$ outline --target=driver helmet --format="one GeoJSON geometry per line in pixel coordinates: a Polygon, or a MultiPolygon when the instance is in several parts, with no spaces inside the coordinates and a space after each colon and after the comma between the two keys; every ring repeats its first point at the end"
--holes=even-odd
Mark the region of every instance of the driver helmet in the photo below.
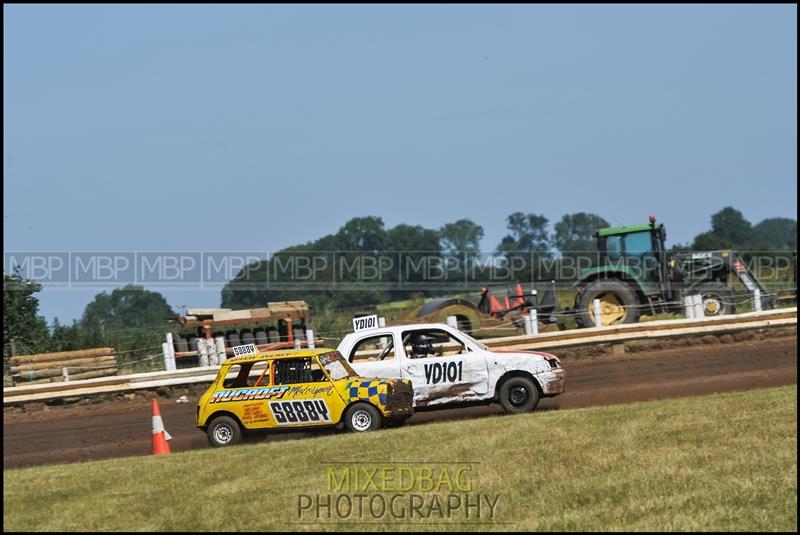
{"type": "Polygon", "coordinates": [[[423,334],[414,334],[412,337],[412,355],[423,357],[433,353],[432,338],[429,337],[423,334]]]}

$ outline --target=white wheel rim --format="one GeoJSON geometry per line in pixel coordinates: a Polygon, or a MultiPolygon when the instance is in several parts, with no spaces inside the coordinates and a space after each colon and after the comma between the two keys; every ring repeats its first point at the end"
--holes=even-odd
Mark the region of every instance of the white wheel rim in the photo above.
{"type": "Polygon", "coordinates": [[[368,430],[371,426],[372,422],[372,418],[370,414],[365,410],[362,409],[355,412],[352,417],[351,420],[354,429],[358,431],[364,431],[368,430]]]}
{"type": "Polygon", "coordinates": [[[225,424],[221,424],[216,426],[213,434],[216,441],[221,444],[227,444],[232,438],[233,434],[233,430],[229,425],[225,424]]]}

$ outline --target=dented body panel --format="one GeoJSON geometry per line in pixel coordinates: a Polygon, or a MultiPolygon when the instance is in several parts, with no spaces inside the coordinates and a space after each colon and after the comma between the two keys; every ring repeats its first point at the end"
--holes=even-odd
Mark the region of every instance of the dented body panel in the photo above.
{"type": "Polygon", "coordinates": [[[554,396],[564,392],[565,374],[558,358],[551,354],[533,351],[493,351],[483,344],[455,328],[441,324],[416,324],[370,329],[347,334],[337,348],[359,375],[410,380],[414,388],[414,407],[435,407],[474,402],[491,403],[497,401],[499,389],[505,379],[514,376],[527,377],[535,383],[541,396],[554,396]],[[434,354],[414,355],[410,340],[418,333],[432,334],[438,341],[433,347],[434,354]]]}

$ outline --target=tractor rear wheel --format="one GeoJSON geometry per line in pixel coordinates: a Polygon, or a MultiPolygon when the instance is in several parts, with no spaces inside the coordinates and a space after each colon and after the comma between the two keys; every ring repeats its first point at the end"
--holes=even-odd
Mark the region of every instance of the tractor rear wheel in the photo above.
{"type": "Polygon", "coordinates": [[[640,315],[640,303],[636,293],[628,284],[619,280],[598,280],[588,283],[580,292],[576,304],[576,319],[579,327],[595,327],[594,300],[599,298],[601,307],[601,322],[602,326],[637,322],[640,315]]]}

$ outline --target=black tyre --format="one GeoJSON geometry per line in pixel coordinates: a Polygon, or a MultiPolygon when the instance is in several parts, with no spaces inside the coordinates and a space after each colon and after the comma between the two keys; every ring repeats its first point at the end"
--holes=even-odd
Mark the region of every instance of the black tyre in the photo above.
{"type": "Polygon", "coordinates": [[[346,429],[351,432],[365,432],[379,429],[381,425],[381,416],[376,408],[366,403],[360,402],[356,402],[349,407],[345,413],[344,422],[346,429]]]}
{"type": "Polygon", "coordinates": [[[262,328],[254,330],[255,342],[258,345],[263,345],[269,343],[267,337],[266,330],[262,328]]]}
{"type": "Polygon", "coordinates": [[[305,334],[304,330],[299,328],[295,328],[294,330],[293,328],[293,338],[298,340],[305,341],[305,334]]]}
{"type": "Polygon", "coordinates": [[[704,316],[709,317],[733,314],[736,312],[736,307],[735,298],[732,290],[726,284],[719,282],[709,282],[697,286],[689,291],[689,295],[694,295],[698,294],[702,295],[704,316]]]}
{"type": "Polygon", "coordinates": [[[232,332],[228,333],[227,337],[228,347],[233,347],[241,345],[241,342],[238,333],[234,332],[232,332]]]}
{"type": "Polygon", "coordinates": [[[504,382],[501,386],[498,395],[500,404],[507,413],[521,413],[534,411],[539,402],[539,391],[533,381],[525,377],[512,377],[504,382]]]}
{"type": "Polygon", "coordinates": [[[250,330],[242,330],[240,334],[241,338],[241,341],[242,345],[253,344],[255,343],[255,338],[253,334],[250,330]]]}
{"type": "Polygon", "coordinates": [[[173,334],[173,339],[176,352],[185,352],[189,351],[189,347],[186,338],[177,334],[173,334]]]}
{"type": "Polygon", "coordinates": [[[235,445],[240,442],[242,434],[239,423],[232,417],[222,415],[214,418],[208,426],[206,432],[208,440],[211,446],[216,447],[223,447],[235,445]]]}
{"type": "Polygon", "coordinates": [[[602,325],[609,325],[638,322],[641,304],[638,297],[630,285],[621,280],[597,280],[589,283],[579,292],[576,304],[576,319],[579,326],[586,328],[595,326],[594,309],[594,300],[598,298],[601,302],[601,319],[602,325]]]}

